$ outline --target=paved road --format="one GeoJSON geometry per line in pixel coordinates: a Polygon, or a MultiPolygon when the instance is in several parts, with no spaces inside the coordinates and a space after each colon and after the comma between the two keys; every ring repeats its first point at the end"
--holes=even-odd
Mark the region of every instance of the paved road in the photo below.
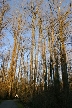
{"type": "Polygon", "coordinates": [[[17,108],[17,106],[13,100],[6,100],[4,101],[0,104],[0,108],[17,108]]]}

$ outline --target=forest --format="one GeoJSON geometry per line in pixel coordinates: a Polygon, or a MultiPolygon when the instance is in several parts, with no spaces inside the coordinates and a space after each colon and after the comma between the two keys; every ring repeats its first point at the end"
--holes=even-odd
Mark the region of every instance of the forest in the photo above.
{"type": "Polygon", "coordinates": [[[72,0],[0,0],[0,99],[14,99],[16,94],[18,94],[20,101],[21,101],[29,106],[29,108],[72,108],[72,28],[72,0]]]}

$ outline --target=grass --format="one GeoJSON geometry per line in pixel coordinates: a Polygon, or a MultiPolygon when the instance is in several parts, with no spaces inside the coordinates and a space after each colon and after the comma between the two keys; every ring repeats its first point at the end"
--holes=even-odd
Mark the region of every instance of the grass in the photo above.
{"type": "Polygon", "coordinates": [[[0,105],[3,101],[4,100],[0,100],[0,105]]]}
{"type": "Polygon", "coordinates": [[[24,108],[24,106],[21,102],[17,101],[16,100],[16,104],[18,108],[24,108]]]}

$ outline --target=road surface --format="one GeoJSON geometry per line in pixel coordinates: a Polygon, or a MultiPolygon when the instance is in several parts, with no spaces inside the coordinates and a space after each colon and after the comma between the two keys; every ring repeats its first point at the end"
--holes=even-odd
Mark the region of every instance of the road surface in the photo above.
{"type": "Polygon", "coordinates": [[[17,106],[14,101],[15,100],[7,100],[3,101],[0,105],[0,108],[17,108],[17,106]]]}

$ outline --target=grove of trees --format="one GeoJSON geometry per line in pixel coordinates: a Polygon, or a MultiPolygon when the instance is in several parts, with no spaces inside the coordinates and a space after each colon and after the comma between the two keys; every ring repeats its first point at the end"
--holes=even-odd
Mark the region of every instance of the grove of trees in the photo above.
{"type": "Polygon", "coordinates": [[[72,34],[71,36],[72,30],[71,31],[72,23],[72,19],[71,21],[72,15],[72,1],[68,1],[66,4],[67,0],[17,0],[19,1],[13,0],[9,0],[11,1],[5,0],[0,0],[0,98],[3,99],[8,98],[6,99],[14,98],[17,93],[19,97],[22,102],[27,104],[28,106],[32,108],[72,108],[72,57],[72,34]],[[13,37],[13,44],[11,48],[3,51],[4,46],[8,43],[3,40],[8,37],[6,35],[7,33],[11,35],[9,43],[10,47],[11,45],[11,41],[13,37]],[[68,48],[68,46],[71,46],[71,47],[68,48]]]}

